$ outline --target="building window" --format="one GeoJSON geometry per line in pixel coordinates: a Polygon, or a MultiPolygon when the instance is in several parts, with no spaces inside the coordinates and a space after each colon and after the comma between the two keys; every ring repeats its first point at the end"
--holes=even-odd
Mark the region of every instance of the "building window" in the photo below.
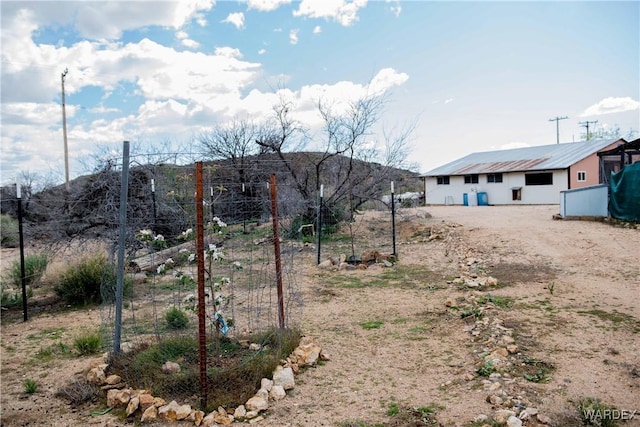
{"type": "Polygon", "coordinates": [[[476,184],[479,182],[477,173],[472,175],[465,175],[464,178],[464,183],[467,184],[476,184]]]}
{"type": "Polygon", "coordinates": [[[503,181],[503,174],[501,173],[489,173],[491,174],[487,174],[487,182],[490,183],[502,183],[503,181]]]}
{"type": "Polygon", "coordinates": [[[543,173],[535,173],[525,174],[525,185],[553,185],[553,172],[545,172],[543,173]]]}
{"type": "Polygon", "coordinates": [[[437,184],[440,185],[449,185],[450,183],[450,177],[448,176],[438,176],[437,179],[437,184]]]}
{"type": "Polygon", "coordinates": [[[577,181],[580,182],[585,182],[586,180],[586,171],[578,171],[577,174],[577,181]]]}
{"type": "Polygon", "coordinates": [[[521,188],[519,187],[515,188],[512,188],[512,199],[513,201],[517,201],[521,200],[521,188]]]}

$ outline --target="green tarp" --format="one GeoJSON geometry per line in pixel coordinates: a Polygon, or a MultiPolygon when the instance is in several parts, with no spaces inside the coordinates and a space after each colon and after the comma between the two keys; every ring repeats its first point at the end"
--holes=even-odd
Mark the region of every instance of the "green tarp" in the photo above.
{"type": "Polygon", "coordinates": [[[627,221],[640,222],[640,161],[630,165],[626,165],[620,172],[611,174],[610,185],[610,192],[609,209],[610,215],[614,218],[627,221]]]}

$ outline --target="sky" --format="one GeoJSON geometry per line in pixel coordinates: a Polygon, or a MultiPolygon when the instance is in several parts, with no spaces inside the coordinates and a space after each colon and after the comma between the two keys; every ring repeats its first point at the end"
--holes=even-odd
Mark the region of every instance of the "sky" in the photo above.
{"type": "Polygon", "coordinates": [[[382,150],[383,131],[414,126],[409,143],[409,160],[423,173],[473,152],[556,143],[558,129],[561,142],[580,141],[587,121],[592,129],[640,130],[640,1],[506,2],[321,0],[169,1],[0,1],[1,26],[1,119],[0,184],[11,184],[26,174],[62,184],[65,170],[60,78],[64,72],[68,156],[71,179],[89,172],[87,159],[106,149],[118,154],[125,139],[140,153],[163,144],[190,146],[201,132],[237,119],[263,120],[282,94],[293,101],[295,117],[317,132],[315,138],[321,140],[317,100],[351,101],[370,93],[383,94],[388,99],[370,141],[382,150]]]}

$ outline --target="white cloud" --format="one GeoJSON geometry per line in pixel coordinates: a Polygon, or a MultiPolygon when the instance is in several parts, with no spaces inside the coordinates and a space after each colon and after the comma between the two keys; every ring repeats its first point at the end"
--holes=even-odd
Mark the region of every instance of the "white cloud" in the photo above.
{"type": "Polygon", "coordinates": [[[402,11],[402,7],[399,0],[386,0],[387,3],[391,3],[391,5],[389,8],[392,13],[397,17],[399,17],[402,11]]]}
{"type": "Polygon", "coordinates": [[[236,27],[238,29],[240,29],[244,28],[244,15],[241,11],[236,13],[230,13],[225,19],[220,22],[225,23],[230,23],[236,27]]]}
{"type": "Polygon", "coordinates": [[[630,97],[608,97],[588,107],[579,117],[595,116],[613,113],[617,113],[639,109],[640,109],[640,102],[630,97]]]}
{"type": "Polygon", "coordinates": [[[453,98],[449,98],[445,100],[444,103],[445,104],[447,104],[453,102],[454,100],[453,98]]]}
{"type": "Polygon", "coordinates": [[[293,16],[298,16],[316,18],[332,19],[340,24],[344,26],[349,26],[358,20],[358,10],[366,6],[368,0],[354,0],[350,1],[344,0],[325,0],[321,1],[313,0],[302,0],[299,5],[298,9],[293,12],[293,16]]]}
{"type": "Polygon", "coordinates": [[[258,54],[260,55],[264,55],[267,51],[266,49],[262,48],[263,49],[258,50],[258,54]]]}
{"type": "Polygon", "coordinates": [[[180,40],[182,45],[188,48],[192,49],[196,49],[200,47],[200,43],[194,40],[190,39],[188,33],[184,31],[177,31],[176,33],[176,37],[180,40]]]}
{"type": "Polygon", "coordinates": [[[291,0],[247,0],[249,10],[254,9],[258,10],[262,12],[267,12],[275,10],[279,8],[280,6],[291,3],[291,0]]]}
{"type": "Polygon", "coordinates": [[[123,31],[155,25],[166,27],[180,28],[192,19],[196,19],[202,25],[202,16],[201,12],[211,10],[216,0],[185,0],[181,1],[161,1],[153,3],[153,7],[149,7],[149,1],[108,1],[98,2],[94,1],[72,2],[63,1],[55,2],[2,2],[2,28],[6,28],[12,21],[27,10],[31,17],[31,22],[39,26],[55,26],[72,24],[81,36],[94,40],[112,40],[120,37],[123,31]]]}
{"type": "Polygon", "coordinates": [[[197,41],[190,39],[185,39],[180,43],[184,46],[191,49],[196,49],[200,47],[200,43],[197,42],[197,41]]]}
{"type": "Polygon", "coordinates": [[[111,108],[105,107],[101,105],[101,106],[90,108],[89,107],[88,111],[93,114],[98,114],[117,113],[121,111],[121,110],[117,108],[111,108]]]}
{"type": "Polygon", "coordinates": [[[289,32],[289,38],[290,44],[295,45],[298,43],[298,35],[299,31],[298,29],[294,29],[289,32]]]}
{"type": "Polygon", "coordinates": [[[313,34],[318,34],[322,32],[322,30],[321,26],[317,25],[318,26],[315,26],[313,30],[313,34]]]}
{"type": "MultiPolygon", "coordinates": [[[[109,144],[117,147],[124,139],[149,141],[160,138],[182,141],[190,137],[189,133],[206,124],[222,122],[231,117],[243,114],[259,119],[270,113],[280,94],[257,89],[262,86],[279,87],[277,83],[286,84],[290,76],[265,74],[260,63],[244,61],[240,49],[225,46],[217,47],[214,54],[181,50],[146,39],[131,43],[86,41],[65,45],[34,43],[32,34],[42,27],[33,11],[15,12],[12,19],[5,20],[3,3],[2,30],[2,118],[0,166],[4,175],[32,168],[42,171],[55,167],[58,171],[61,163],[62,127],[59,99],[61,64],[70,68],[66,81],[69,152],[73,175],[78,175],[77,160],[90,157],[97,144],[109,144]],[[83,115],[77,114],[79,101],[76,95],[89,87],[103,90],[102,97],[93,105],[83,105],[83,115]],[[120,109],[103,107],[110,104],[111,96],[121,96],[123,87],[127,95],[120,109]],[[127,99],[136,103],[125,103],[127,99]]],[[[369,83],[361,84],[345,81],[322,85],[311,85],[281,91],[296,102],[295,116],[311,126],[320,123],[316,102],[321,97],[332,100],[353,100],[363,96],[381,93],[405,82],[409,76],[388,67],[379,71],[369,83]]],[[[175,39],[189,43],[189,33],[176,28],[175,39]]],[[[299,33],[295,29],[289,36],[296,40],[299,33]]]]}
{"type": "Polygon", "coordinates": [[[235,48],[227,47],[216,47],[214,52],[216,56],[221,56],[229,58],[240,59],[241,59],[243,55],[242,54],[239,49],[235,48]]]}
{"type": "Polygon", "coordinates": [[[400,73],[392,68],[385,68],[380,70],[376,76],[372,80],[369,85],[370,90],[374,94],[379,94],[385,92],[394,86],[398,86],[406,82],[409,78],[408,74],[404,73],[400,73]]]}

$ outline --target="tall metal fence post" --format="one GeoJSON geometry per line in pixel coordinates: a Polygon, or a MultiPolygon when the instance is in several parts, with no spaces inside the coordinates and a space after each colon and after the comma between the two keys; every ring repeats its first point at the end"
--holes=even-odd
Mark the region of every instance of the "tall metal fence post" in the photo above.
{"type": "Polygon", "coordinates": [[[394,183],[395,182],[391,181],[391,202],[392,224],[392,240],[393,250],[392,255],[397,258],[396,249],[396,236],[395,213],[395,202],[394,187],[394,183]]]}
{"type": "Polygon", "coordinates": [[[321,242],[322,218],[323,196],[323,184],[320,185],[319,204],[317,218],[318,218],[317,223],[317,231],[316,229],[317,237],[317,264],[320,264],[321,252],[321,242]]]}
{"type": "Polygon", "coordinates": [[[152,216],[153,231],[155,232],[157,228],[156,225],[156,215],[157,215],[156,211],[156,207],[155,186],[155,181],[152,177],[151,182],[152,202],[152,212],[153,218],[152,216]]]}
{"type": "MultiPolygon", "coordinates": [[[[201,392],[200,401],[201,410],[205,410],[207,403],[207,385],[206,362],[206,332],[205,293],[204,234],[203,181],[203,166],[202,162],[196,162],[196,244],[198,304],[199,355],[200,381],[201,392]]],[[[213,216],[213,203],[211,206],[213,216]]]]}
{"type": "Polygon", "coordinates": [[[113,353],[117,356],[120,352],[121,342],[122,314],[124,281],[124,262],[126,231],[127,205],[128,187],[129,163],[130,159],[129,154],[129,141],[123,141],[123,160],[121,176],[121,186],[119,216],[118,258],[116,291],[115,300],[115,316],[113,353]]]}
{"type": "Polygon", "coordinates": [[[21,184],[18,182],[16,185],[16,196],[18,204],[18,218],[19,236],[20,258],[21,283],[22,291],[23,320],[25,322],[28,320],[27,305],[26,278],[25,265],[24,249],[23,226],[22,209],[21,188],[21,184]]]}
{"type": "Polygon", "coordinates": [[[278,309],[279,326],[280,330],[283,330],[285,326],[284,299],[283,294],[282,269],[281,264],[281,257],[278,224],[277,197],[276,184],[276,179],[275,174],[271,174],[270,183],[271,205],[272,211],[273,233],[275,258],[277,287],[278,309]]]}

